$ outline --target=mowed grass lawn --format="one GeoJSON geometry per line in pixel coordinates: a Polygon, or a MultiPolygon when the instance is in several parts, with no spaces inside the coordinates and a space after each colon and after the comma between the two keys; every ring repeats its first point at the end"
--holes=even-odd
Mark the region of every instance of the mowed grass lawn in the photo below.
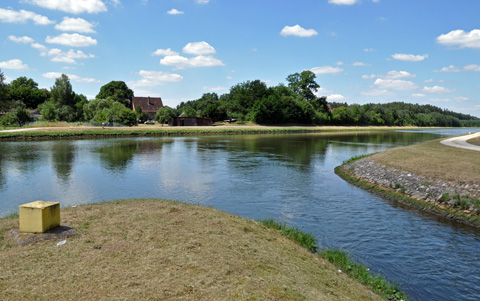
{"type": "Polygon", "coordinates": [[[254,221],[245,219],[210,208],[171,201],[145,199],[141,200],[126,200],[84,205],[73,208],[62,208],[61,215],[62,222],[74,228],[80,235],[67,239],[66,244],[60,246],[53,240],[18,246],[9,235],[9,229],[18,227],[18,218],[0,219],[0,291],[2,300],[106,300],[117,299],[138,300],[142,299],[171,300],[233,300],[237,299],[272,300],[372,300],[381,299],[363,286],[343,273],[339,273],[335,267],[317,254],[312,254],[278,232],[254,221]]]}
{"type": "MultiPolygon", "coordinates": [[[[371,158],[381,164],[420,175],[460,183],[471,183],[480,184],[480,152],[471,150],[465,150],[444,145],[439,142],[443,139],[436,140],[405,147],[394,148],[378,154],[373,155],[371,158]]],[[[477,139],[477,143],[480,143],[480,139],[477,139]]]]}

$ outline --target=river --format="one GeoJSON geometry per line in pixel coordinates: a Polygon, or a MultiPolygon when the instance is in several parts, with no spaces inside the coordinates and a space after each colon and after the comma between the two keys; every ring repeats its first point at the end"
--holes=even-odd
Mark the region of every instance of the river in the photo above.
{"type": "Polygon", "coordinates": [[[274,218],[314,234],[322,247],[340,248],[376,272],[382,273],[388,280],[395,281],[412,300],[477,300],[480,296],[480,230],[458,224],[387,201],[345,182],[334,174],[334,168],[353,156],[381,151],[394,147],[475,131],[471,129],[446,130],[359,132],[332,134],[294,134],[143,138],[14,142],[0,142],[0,217],[15,212],[20,204],[38,200],[59,201],[62,207],[116,199],[135,198],[165,198],[214,207],[247,218],[259,219],[274,218]]]}

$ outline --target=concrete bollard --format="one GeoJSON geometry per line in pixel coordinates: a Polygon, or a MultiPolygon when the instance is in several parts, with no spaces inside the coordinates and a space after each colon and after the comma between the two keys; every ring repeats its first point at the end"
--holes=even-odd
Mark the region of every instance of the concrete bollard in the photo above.
{"type": "Polygon", "coordinates": [[[19,216],[20,232],[43,233],[60,225],[60,202],[35,201],[30,203],[24,204],[19,206],[19,216]]]}

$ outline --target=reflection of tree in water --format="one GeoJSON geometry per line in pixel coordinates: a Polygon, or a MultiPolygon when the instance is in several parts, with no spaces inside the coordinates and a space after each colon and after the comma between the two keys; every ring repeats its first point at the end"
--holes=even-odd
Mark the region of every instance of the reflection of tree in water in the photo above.
{"type": "Polygon", "coordinates": [[[223,149],[233,155],[229,158],[229,162],[242,164],[234,164],[233,167],[247,168],[251,165],[252,168],[266,160],[276,161],[289,164],[293,167],[297,167],[301,169],[309,168],[314,160],[324,160],[328,144],[328,138],[324,137],[307,135],[276,135],[272,136],[248,136],[234,137],[225,141],[221,144],[217,143],[214,147],[223,149]]]}
{"type": "Polygon", "coordinates": [[[4,173],[4,168],[5,170],[4,164],[6,164],[4,157],[5,150],[4,149],[0,143],[0,190],[4,189],[5,187],[6,181],[4,173]]]}
{"type": "Polygon", "coordinates": [[[96,152],[101,153],[100,157],[103,167],[112,171],[124,171],[136,153],[152,153],[160,150],[165,142],[170,142],[172,141],[152,140],[122,140],[120,141],[114,141],[109,145],[100,147],[96,149],[96,152]]]}
{"type": "Polygon", "coordinates": [[[69,181],[71,173],[73,166],[75,155],[75,145],[70,141],[58,141],[53,144],[51,149],[52,153],[52,160],[53,166],[58,178],[65,182],[69,181]]]}

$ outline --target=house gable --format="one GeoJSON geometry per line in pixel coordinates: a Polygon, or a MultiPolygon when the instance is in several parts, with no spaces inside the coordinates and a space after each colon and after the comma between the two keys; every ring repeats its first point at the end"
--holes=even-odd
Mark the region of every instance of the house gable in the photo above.
{"type": "Polygon", "coordinates": [[[132,99],[132,110],[135,111],[138,105],[139,106],[141,107],[142,111],[148,113],[151,118],[153,119],[156,113],[160,108],[164,107],[163,104],[162,99],[159,97],[135,97],[135,95],[132,99]]]}

